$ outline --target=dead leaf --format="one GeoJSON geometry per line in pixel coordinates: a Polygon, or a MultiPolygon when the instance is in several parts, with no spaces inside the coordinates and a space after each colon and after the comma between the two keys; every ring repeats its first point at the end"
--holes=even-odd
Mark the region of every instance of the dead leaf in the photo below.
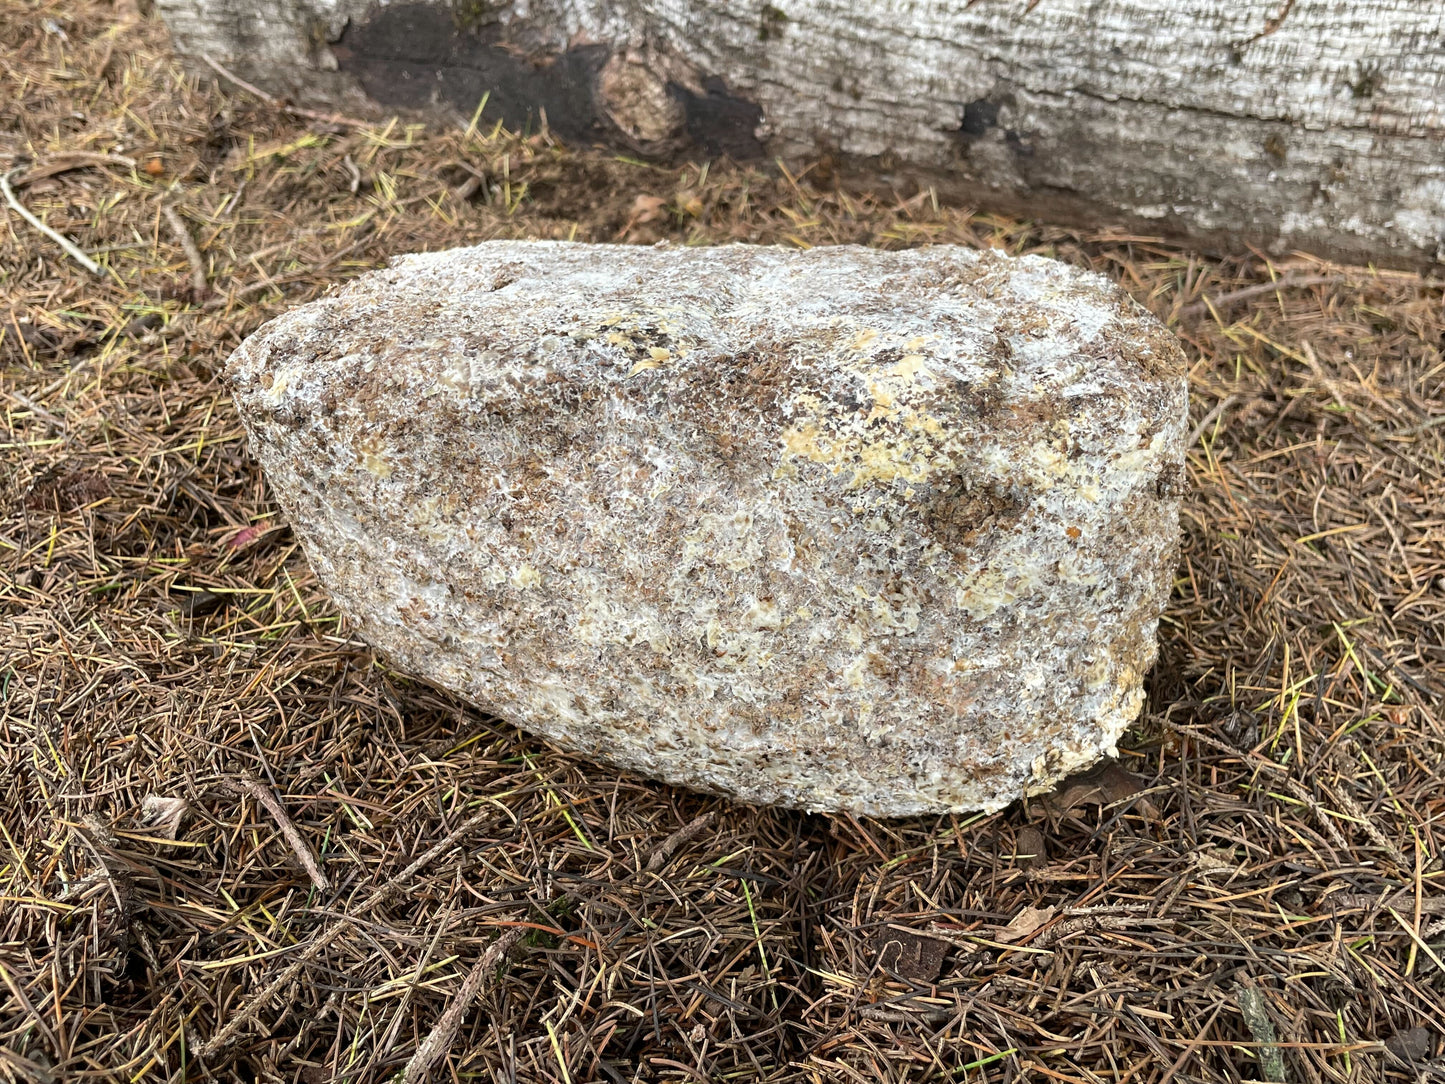
{"type": "Polygon", "coordinates": [[[142,801],[141,824],[149,832],[167,839],[175,840],[183,817],[190,807],[184,799],[163,797],[156,795],[149,795],[142,801]]]}
{"type": "Polygon", "coordinates": [[[1422,1062],[1430,1057],[1432,1045],[1429,1028],[1417,1027],[1397,1032],[1384,1042],[1385,1048],[1387,1052],[1407,1064],[1422,1062]]]}
{"type": "Polygon", "coordinates": [[[1026,906],[1006,927],[996,928],[993,939],[1002,943],[1011,944],[1021,940],[1033,934],[1049,922],[1057,912],[1057,907],[1049,906],[1042,909],[1026,906]]]}
{"type": "Polygon", "coordinates": [[[1121,767],[1116,761],[1108,760],[1088,771],[1067,779],[1057,791],[1042,798],[1043,805],[1056,812],[1064,813],[1072,809],[1088,805],[1106,806],[1131,797],[1146,789],[1145,780],[1121,767]]]}
{"type": "Polygon", "coordinates": [[[226,544],[231,551],[236,551],[246,548],[271,529],[271,525],[269,521],[262,522],[243,528],[226,544]]]}
{"type": "Polygon", "coordinates": [[[664,216],[667,200],[661,197],[643,194],[636,197],[631,206],[627,222],[617,234],[616,239],[621,240],[627,237],[637,227],[654,221],[664,216]]]}
{"type": "Polygon", "coordinates": [[[1041,832],[1030,826],[1025,826],[1018,831],[1015,843],[1013,858],[1022,869],[1035,870],[1045,868],[1048,864],[1046,842],[1041,832]]]}
{"type": "Polygon", "coordinates": [[[874,931],[873,940],[879,967],[911,980],[931,983],[938,977],[949,946],[947,942],[899,925],[889,924],[874,931]]]}
{"type": "Polygon", "coordinates": [[[667,202],[665,198],[644,194],[636,197],[630,210],[631,224],[637,224],[648,223],[660,217],[667,202]]]}

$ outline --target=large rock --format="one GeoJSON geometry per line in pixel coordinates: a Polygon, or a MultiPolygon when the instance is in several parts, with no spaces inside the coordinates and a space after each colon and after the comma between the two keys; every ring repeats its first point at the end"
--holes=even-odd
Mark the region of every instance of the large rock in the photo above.
{"type": "Polygon", "coordinates": [[[1175,562],[1187,397],[1182,352],[1163,326],[1103,278],[1052,261],[943,247],[919,250],[623,247],[497,241],[470,249],[409,257],[266,325],[236,351],[227,370],[253,446],[319,577],[364,636],[396,664],[560,744],[664,780],[782,805],[887,815],[997,808],[1107,754],[1139,710],[1175,562]]]}

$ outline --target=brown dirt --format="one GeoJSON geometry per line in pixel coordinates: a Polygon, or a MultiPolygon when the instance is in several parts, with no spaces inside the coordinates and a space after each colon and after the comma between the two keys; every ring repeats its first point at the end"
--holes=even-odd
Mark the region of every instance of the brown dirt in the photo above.
{"type": "Polygon", "coordinates": [[[651,166],[504,133],[325,123],[180,73],[160,27],[97,0],[0,0],[0,172],[16,169],[16,197],[105,265],[98,279],[8,210],[0,227],[0,795],[0,1074],[16,1080],[389,1080],[429,1038],[436,1079],[712,1081],[1411,1081],[1441,1074],[1445,1026],[1445,786],[1445,313],[1440,280],[1294,258],[1208,258],[1140,235],[1084,234],[937,205],[932,193],[850,195],[813,171],[651,166]],[[1191,453],[1186,542],[1147,711],[1116,766],[995,816],[882,822],[754,810],[645,782],[567,755],[390,670],[340,624],[270,502],[216,372],[229,350],[264,319],[395,253],[514,236],[900,246],[943,241],[1049,254],[1109,273],[1175,329],[1188,349],[1199,438],[1191,453]],[[504,965],[476,967],[501,934],[518,930],[504,965]],[[194,269],[164,208],[175,208],[201,259],[194,269]],[[447,1016],[465,981],[476,1000],[447,1016]]]}

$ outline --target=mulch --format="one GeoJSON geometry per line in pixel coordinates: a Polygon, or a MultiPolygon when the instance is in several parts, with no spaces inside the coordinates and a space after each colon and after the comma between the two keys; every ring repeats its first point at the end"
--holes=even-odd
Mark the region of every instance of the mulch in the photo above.
{"type": "Polygon", "coordinates": [[[439,127],[309,116],[180,67],[158,22],[100,0],[0,0],[0,163],[16,201],[99,263],[94,274],[6,207],[0,229],[0,1076],[26,1081],[559,1081],[1408,1082],[1445,1075],[1445,727],[1445,290],[1439,277],[1333,264],[1304,254],[1204,254],[1152,237],[1009,220],[942,203],[932,191],[845,191],[828,165],[648,164],[478,122],[439,127]],[[905,246],[942,242],[1046,254],[1109,274],[1176,331],[1190,356],[1194,424],[1183,550],[1146,709],[1114,764],[998,814],[888,821],[755,809],[645,781],[574,757],[391,669],[346,628],[269,497],[218,373],[228,353],[264,320],[395,254],[499,238],[905,246]]]}

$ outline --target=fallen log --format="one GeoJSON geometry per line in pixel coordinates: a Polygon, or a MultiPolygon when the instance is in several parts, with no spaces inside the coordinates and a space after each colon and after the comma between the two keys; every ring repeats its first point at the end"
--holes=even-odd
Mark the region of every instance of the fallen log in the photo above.
{"type": "Polygon", "coordinates": [[[619,143],[641,154],[693,153],[817,160],[870,184],[925,185],[973,205],[1063,224],[1124,224],[1237,251],[1250,242],[1280,253],[1296,247],[1348,259],[1422,267],[1445,259],[1445,8],[1435,0],[1115,0],[864,2],[840,5],[822,0],[634,0],[628,3],[573,0],[435,0],[381,5],[372,0],[157,0],[180,52],[195,58],[208,55],[273,93],[356,112],[404,109],[450,112],[465,122],[485,97],[487,117],[523,130],[543,124],[570,141],[619,143]]]}

